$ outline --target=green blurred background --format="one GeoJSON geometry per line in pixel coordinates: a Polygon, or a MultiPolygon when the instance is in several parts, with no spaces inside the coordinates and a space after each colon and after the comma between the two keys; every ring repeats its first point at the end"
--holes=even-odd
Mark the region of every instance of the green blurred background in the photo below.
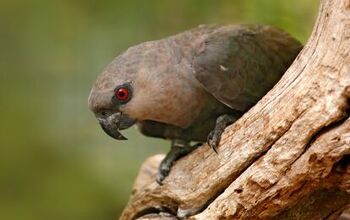
{"type": "Polygon", "coordinates": [[[114,56],[131,46],[140,42],[161,38],[204,23],[255,23],[270,24],[284,29],[304,42],[311,32],[319,4],[318,0],[243,0],[178,0],[174,1],[154,0],[143,1],[99,0],[54,0],[50,1],[38,0],[0,0],[0,112],[1,116],[0,129],[1,146],[0,167],[0,219],[7,220],[59,220],[111,220],[119,216],[128,198],[134,179],[143,160],[150,155],[168,151],[169,143],[165,141],[142,137],[134,127],[125,132],[130,141],[118,143],[104,134],[87,108],[87,99],[91,85],[101,70],[111,61],[114,56]]]}

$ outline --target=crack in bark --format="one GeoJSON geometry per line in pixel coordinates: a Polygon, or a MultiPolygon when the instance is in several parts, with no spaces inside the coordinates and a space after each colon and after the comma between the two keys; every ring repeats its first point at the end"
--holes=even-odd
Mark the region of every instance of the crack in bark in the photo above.
{"type": "Polygon", "coordinates": [[[349,118],[346,114],[344,117],[340,118],[335,121],[332,122],[328,125],[322,127],[312,135],[310,137],[309,141],[306,143],[304,148],[302,152],[295,159],[290,165],[291,166],[305,153],[314,142],[318,138],[323,134],[324,134],[337,127],[346,121],[349,118]]]}

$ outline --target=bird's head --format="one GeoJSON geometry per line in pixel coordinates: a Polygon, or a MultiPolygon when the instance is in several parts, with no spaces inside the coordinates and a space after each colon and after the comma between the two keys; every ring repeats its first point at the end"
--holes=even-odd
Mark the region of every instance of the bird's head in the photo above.
{"type": "Polygon", "coordinates": [[[174,58],[174,52],[170,50],[167,42],[163,41],[148,42],[132,47],[114,59],[99,76],[93,86],[88,99],[89,107],[95,115],[104,131],[110,136],[119,140],[124,140],[126,139],[119,131],[130,127],[138,121],[145,120],[156,120],[160,121],[168,116],[156,113],[156,109],[160,109],[166,105],[169,97],[165,96],[172,93],[168,88],[169,83],[173,70],[171,69],[177,61],[174,58]]]}

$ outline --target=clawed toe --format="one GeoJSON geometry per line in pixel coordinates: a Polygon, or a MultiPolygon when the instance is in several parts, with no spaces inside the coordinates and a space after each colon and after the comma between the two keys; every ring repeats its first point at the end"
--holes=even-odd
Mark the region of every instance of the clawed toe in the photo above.
{"type": "Polygon", "coordinates": [[[175,161],[191,152],[195,149],[202,145],[201,143],[198,143],[194,145],[188,145],[190,144],[186,141],[177,140],[172,142],[171,150],[169,152],[166,156],[162,161],[158,169],[158,172],[156,178],[156,182],[161,185],[162,185],[165,178],[169,175],[171,168],[175,161]]]}
{"type": "Polygon", "coordinates": [[[234,116],[228,115],[222,115],[217,118],[215,127],[209,134],[207,138],[207,142],[210,147],[217,153],[217,148],[220,142],[221,136],[227,126],[233,123],[236,119],[234,116]]]}
{"type": "Polygon", "coordinates": [[[220,135],[219,138],[215,134],[214,130],[210,132],[208,136],[207,141],[208,145],[213,149],[215,153],[219,153],[217,151],[217,147],[219,143],[220,139],[220,135]]]}
{"type": "Polygon", "coordinates": [[[166,166],[163,164],[161,164],[158,170],[158,172],[156,178],[156,182],[160,185],[164,184],[162,183],[165,178],[169,175],[170,170],[170,166],[166,166]]]}

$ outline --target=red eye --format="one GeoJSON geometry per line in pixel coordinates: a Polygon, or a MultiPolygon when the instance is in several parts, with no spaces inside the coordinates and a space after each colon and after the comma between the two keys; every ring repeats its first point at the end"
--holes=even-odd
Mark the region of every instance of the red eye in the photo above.
{"type": "Polygon", "coordinates": [[[115,93],[116,98],[119,100],[124,101],[128,99],[129,97],[129,92],[127,88],[119,88],[115,93]]]}

